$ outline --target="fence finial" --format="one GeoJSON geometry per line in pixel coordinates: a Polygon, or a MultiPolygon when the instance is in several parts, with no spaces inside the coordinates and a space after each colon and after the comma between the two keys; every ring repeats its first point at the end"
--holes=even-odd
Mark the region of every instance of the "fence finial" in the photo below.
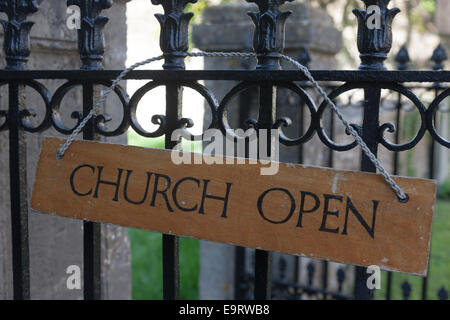
{"type": "Polygon", "coordinates": [[[249,12],[248,14],[252,19],[255,26],[253,44],[253,46],[258,58],[257,69],[276,70],[281,69],[280,62],[280,54],[283,52],[285,40],[285,30],[286,20],[293,11],[280,11],[279,7],[287,1],[294,1],[292,0],[245,0],[248,2],[252,2],[256,3],[259,9],[259,12],[249,12]]]}
{"type": "Polygon", "coordinates": [[[362,0],[365,5],[365,10],[358,9],[354,9],[353,12],[358,19],[358,31],[357,42],[361,60],[360,70],[385,70],[384,62],[387,58],[388,54],[392,47],[392,24],[395,17],[401,10],[397,8],[387,9],[390,0],[362,0]]]}
{"type": "Polygon", "coordinates": [[[302,47],[300,50],[299,57],[298,55],[297,61],[306,67],[309,68],[309,63],[312,61],[310,53],[308,47],[302,47]]]}
{"type": "Polygon", "coordinates": [[[196,3],[198,0],[152,0],[153,5],[162,5],[164,9],[164,14],[155,14],[155,15],[161,26],[160,43],[161,50],[163,51],[165,59],[164,69],[185,69],[184,59],[189,46],[188,29],[189,23],[193,16],[193,13],[184,13],[184,10],[188,3],[196,3]]]}
{"type": "Polygon", "coordinates": [[[22,70],[25,69],[30,53],[30,31],[35,22],[26,21],[27,16],[38,11],[39,6],[36,0],[0,0],[0,12],[4,12],[8,17],[8,21],[0,20],[3,27],[5,36],[4,41],[4,50],[6,57],[7,64],[6,69],[22,70]]]}
{"type": "Polygon", "coordinates": [[[408,50],[406,43],[405,45],[403,45],[397,54],[395,58],[395,60],[397,63],[397,69],[401,71],[407,70],[407,65],[410,61],[410,58],[408,50]]]}
{"type": "Polygon", "coordinates": [[[435,49],[431,58],[431,60],[436,64],[433,66],[433,70],[437,71],[445,69],[444,68],[444,64],[442,63],[448,59],[448,57],[445,47],[444,47],[441,42],[436,49],[435,49]]]}
{"type": "Polygon", "coordinates": [[[112,5],[112,0],[67,0],[67,6],[75,5],[79,7],[81,11],[81,27],[78,31],[78,46],[80,57],[82,61],[82,65],[81,69],[88,70],[99,70],[103,69],[104,40],[103,33],[103,29],[109,20],[108,17],[100,16],[101,11],[110,8],[112,5]]]}

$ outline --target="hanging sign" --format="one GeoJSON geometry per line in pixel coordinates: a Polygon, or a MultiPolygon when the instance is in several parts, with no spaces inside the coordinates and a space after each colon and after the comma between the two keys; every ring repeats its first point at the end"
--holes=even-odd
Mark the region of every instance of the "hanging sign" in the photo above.
{"type": "Polygon", "coordinates": [[[174,164],[170,151],[75,140],[61,161],[55,158],[57,150],[65,140],[49,138],[43,141],[32,198],[32,208],[38,212],[155,231],[161,233],[195,238],[364,266],[376,265],[383,269],[426,276],[430,247],[431,231],[436,192],[436,182],[420,179],[394,177],[396,181],[410,197],[409,202],[401,204],[380,175],[368,173],[355,172],[280,163],[278,174],[271,176],[260,175],[263,164],[242,165],[218,164],[174,164]]]}

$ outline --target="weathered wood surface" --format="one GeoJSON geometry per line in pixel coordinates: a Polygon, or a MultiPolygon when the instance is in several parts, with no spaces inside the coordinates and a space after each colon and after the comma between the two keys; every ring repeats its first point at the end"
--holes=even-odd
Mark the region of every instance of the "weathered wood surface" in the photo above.
{"type": "Polygon", "coordinates": [[[55,214],[66,217],[91,220],[171,234],[335,261],[364,266],[377,265],[385,269],[420,275],[425,275],[427,271],[436,188],[435,181],[396,177],[395,179],[410,197],[410,202],[401,204],[380,175],[280,163],[278,174],[271,176],[260,175],[261,164],[245,165],[198,165],[175,165],[171,160],[171,151],[80,141],[74,141],[62,160],[56,160],[56,150],[65,141],[49,137],[43,143],[33,193],[32,208],[43,213],[55,214]]]}

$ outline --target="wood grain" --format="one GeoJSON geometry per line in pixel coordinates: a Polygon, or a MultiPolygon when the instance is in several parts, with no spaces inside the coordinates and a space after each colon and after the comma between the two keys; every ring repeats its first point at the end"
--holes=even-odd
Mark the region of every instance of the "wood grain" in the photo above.
{"type": "Polygon", "coordinates": [[[102,222],[213,241],[364,266],[377,265],[384,269],[419,275],[426,275],[429,255],[432,222],[436,193],[436,183],[428,180],[396,177],[396,181],[411,198],[407,204],[399,203],[394,193],[380,175],[280,163],[278,174],[271,176],[260,175],[262,164],[244,165],[173,164],[170,151],[117,145],[94,142],[74,141],[62,160],[56,160],[56,150],[65,141],[48,137],[43,143],[37,170],[31,207],[39,212],[73,218],[102,222]]]}

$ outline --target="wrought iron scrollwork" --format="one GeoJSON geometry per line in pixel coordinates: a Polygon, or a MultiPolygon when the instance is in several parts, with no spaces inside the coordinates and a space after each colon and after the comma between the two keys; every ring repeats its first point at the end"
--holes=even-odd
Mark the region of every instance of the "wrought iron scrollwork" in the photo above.
{"type": "MultiPolygon", "coordinates": [[[[167,123],[165,115],[153,115],[151,119],[152,123],[159,126],[157,130],[150,132],[146,130],[141,126],[137,117],[137,108],[140,102],[145,95],[152,90],[158,87],[167,85],[165,83],[157,81],[151,81],[139,89],[132,97],[129,104],[128,113],[128,117],[130,120],[131,127],[139,134],[145,137],[152,138],[160,137],[167,133],[167,123]]],[[[176,85],[193,89],[204,97],[211,111],[212,116],[212,120],[210,124],[207,128],[215,128],[217,125],[217,113],[218,103],[212,92],[205,87],[196,82],[181,82],[176,85]]],[[[193,120],[186,118],[181,118],[179,121],[179,129],[185,129],[193,127],[193,120]]],[[[201,138],[202,135],[198,136],[190,134],[187,130],[185,130],[183,137],[189,140],[195,140],[201,138]]]]}
{"type": "MultiPolygon", "coordinates": [[[[20,110],[19,113],[20,127],[24,130],[31,133],[41,132],[47,129],[51,126],[51,109],[50,105],[51,95],[50,91],[42,84],[34,80],[30,80],[26,81],[22,81],[19,83],[25,87],[28,87],[34,90],[41,98],[44,103],[45,110],[42,119],[39,124],[33,125],[31,119],[36,117],[38,115],[36,110],[29,108],[20,110]]],[[[0,131],[7,130],[9,126],[8,110],[0,110],[0,131]]],[[[6,86],[9,83],[5,82],[0,82],[0,87],[6,86]]]]}
{"type": "MultiPolygon", "coordinates": [[[[328,97],[333,100],[345,93],[352,90],[377,87],[377,88],[390,90],[396,92],[409,99],[418,111],[421,118],[420,128],[412,140],[403,144],[394,144],[384,137],[384,132],[394,133],[396,129],[394,124],[389,122],[381,125],[378,132],[379,142],[390,151],[405,151],[414,148],[422,139],[427,129],[426,122],[426,108],[417,96],[410,90],[398,84],[386,83],[374,84],[376,83],[348,83],[334,90],[328,97]]],[[[356,147],[357,145],[356,141],[346,145],[338,145],[331,140],[326,134],[320,120],[328,106],[327,102],[323,102],[319,107],[317,121],[316,125],[319,137],[323,143],[333,150],[340,151],[348,151],[356,147]]],[[[362,128],[355,124],[351,125],[362,135],[362,128]]]]}
{"type": "MultiPolygon", "coordinates": [[[[328,103],[325,100],[318,108],[316,120],[315,125],[319,137],[322,142],[331,149],[337,151],[347,151],[351,150],[357,146],[356,140],[349,144],[345,145],[338,145],[328,137],[322,124],[321,119],[325,112],[329,107],[328,103]]],[[[329,95],[329,97],[332,101],[344,93],[348,92],[348,91],[360,88],[360,84],[351,83],[347,83],[331,92],[329,95]]],[[[352,124],[353,127],[361,136],[362,132],[362,128],[358,125],[352,124]]]]}
{"type": "Polygon", "coordinates": [[[20,115],[21,127],[26,131],[32,133],[41,132],[47,129],[52,125],[50,120],[51,116],[51,108],[50,104],[51,98],[51,94],[49,90],[45,86],[38,82],[33,80],[22,82],[26,87],[30,87],[38,93],[45,105],[45,114],[41,122],[37,126],[33,126],[31,119],[37,116],[37,111],[30,108],[25,109],[20,111],[20,115]]]}
{"type": "Polygon", "coordinates": [[[398,84],[386,84],[381,86],[382,89],[388,89],[392,91],[396,92],[409,99],[416,108],[420,115],[420,127],[414,138],[410,141],[406,143],[402,144],[394,144],[392,143],[384,137],[384,132],[394,133],[396,129],[394,123],[386,123],[380,126],[379,131],[379,139],[381,144],[389,150],[398,152],[401,151],[411,150],[421,141],[425,134],[427,128],[426,125],[426,108],[417,96],[410,90],[398,84]]]}
{"type": "MultiPolygon", "coordinates": [[[[71,114],[71,118],[77,120],[75,125],[71,127],[65,125],[60,112],[62,102],[64,98],[70,91],[76,87],[82,87],[83,83],[80,81],[68,81],[57,89],[52,98],[50,103],[51,117],[53,127],[59,132],[63,134],[68,135],[72,133],[82,120],[83,116],[80,111],[73,111],[71,114]]],[[[113,130],[107,130],[105,124],[113,119],[107,114],[98,114],[93,117],[95,125],[95,132],[104,136],[117,136],[126,132],[130,125],[130,122],[128,116],[128,107],[129,99],[125,90],[120,86],[116,86],[114,92],[121,102],[122,110],[122,118],[119,125],[113,130]]],[[[94,84],[108,87],[111,85],[111,81],[102,81],[94,84]]]]}
{"type": "MultiPolygon", "coordinates": [[[[274,86],[287,89],[298,95],[303,103],[307,106],[310,113],[311,119],[310,125],[306,131],[302,136],[295,139],[291,139],[284,134],[281,127],[289,127],[292,123],[291,119],[284,117],[277,119],[272,126],[272,129],[278,129],[280,137],[279,141],[286,146],[294,146],[299,145],[308,141],[313,137],[315,129],[316,108],[312,99],[306,91],[294,83],[281,82],[279,83],[274,83],[274,86]]],[[[232,130],[228,122],[227,111],[227,107],[233,98],[237,96],[242,92],[246,90],[259,87],[259,84],[254,82],[242,82],[231,89],[222,100],[219,106],[217,120],[218,118],[218,125],[221,131],[225,134],[227,133],[236,139],[240,139],[238,136],[231,134],[232,130]]],[[[246,130],[252,128],[259,130],[260,126],[257,119],[247,119],[240,125],[246,130]]]]}
{"type": "Polygon", "coordinates": [[[437,111],[439,110],[441,104],[446,98],[450,96],[450,89],[447,89],[441,93],[431,104],[427,111],[426,117],[426,121],[428,130],[432,136],[438,143],[447,148],[450,148],[450,141],[446,139],[439,134],[435,124],[437,111]]]}

